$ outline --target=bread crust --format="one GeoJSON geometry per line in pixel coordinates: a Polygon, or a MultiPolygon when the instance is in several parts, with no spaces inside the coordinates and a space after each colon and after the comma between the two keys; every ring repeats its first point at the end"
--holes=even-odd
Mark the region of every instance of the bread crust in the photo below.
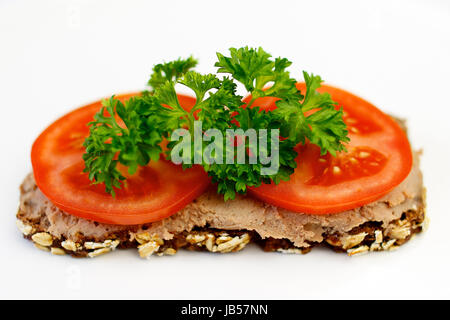
{"type": "MultiPolygon", "coordinates": [[[[17,224],[24,237],[32,241],[37,248],[59,255],[66,254],[76,257],[95,257],[113,251],[117,248],[137,248],[139,255],[143,258],[158,255],[173,255],[181,248],[198,251],[207,251],[217,253],[227,253],[239,251],[252,242],[258,244],[265,252],[299,253],[303,254],[308,252],[314,247],[321,245],[331,248],[337,252],[345,252],[351,256],[373,251],[382,251],[395,249],[407,242],[423,230],[426,224],[425,207],[425,189],[421,188],[421,193],[398,204],[402,210],[399,216],[387,222],[382,219],[367,220],[347,231],[338,231],[334,228],[324,225],[318,241],[304,240],[300,246],[290,239],[281,237],[264,236],[253,229],[223,229],[215,228],[209,224],[190,225],[186,224],[186,229],[171,233],[169,238],[151,230],[160,230],[152,224],[133,226],[122,226],[104,225],[68,215],[58,209],[47,199],[40,192],[31,174],[25,180],[21,187],[21,202],[17,217],[17,224]],[[72,223],[71,228],[81,227],[75,235],[70,233],[61,234],[52,230],[52,214],[65,219],[72,223]],[[105,232],[100,234],[95,232],[88,235],[82,234],[83,223],[95,225],[105,232]]],[[[190,215],[200,200],[196,200],[190,210],[184,215],[190,215]]],[[[394,212],[397,206],[393,206],[388,209],[394,212]]],[[[343,213],[350,217],[351,212],[343,213]]],[[[273,214],[280,214],[281,210],[273,214]]]]}

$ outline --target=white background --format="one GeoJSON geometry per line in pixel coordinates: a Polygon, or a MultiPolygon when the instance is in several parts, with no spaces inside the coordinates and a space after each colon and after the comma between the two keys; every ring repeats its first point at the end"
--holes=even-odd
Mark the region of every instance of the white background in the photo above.
{"type": "Polygon", "coordinates": [[[449,164],[450,72],[450,1],[232,1],[122,1],[15,1],[1,0],[0,5],[0,131],[0,196],[0,298],[319,298],[450,298],[450,251],[449,246],[450,212],[448,203],[450,196],[449,164]],[[330,83],[354,92],[388,112],[408,119],[411,140],[415,148],[424,148],[422,166],[428,191],[428,211],[431,221],[429,230],[395,252],[377,253],[352,258],[318,248],[304,256],[264,253],[255,247],[230,255],[182,252],[173,257],[157,257],[148,261],[139,259],[135,250],[118,251],[95,259],[77,259],[54,256],[34,248],[30,242],[23,239],[14,225],[21,181],[31,169],[29,154],[32,142],[49,123],[71,109],[110,94],[143,89],[153,64],[191,54],[200,59],[199,71],[214,72],[215,51],[226,51],[230,46],[261,46],[274,55],[286,57],[293,61],[292,73],[299,77],[303,69],[319,74],[330,83]]]}

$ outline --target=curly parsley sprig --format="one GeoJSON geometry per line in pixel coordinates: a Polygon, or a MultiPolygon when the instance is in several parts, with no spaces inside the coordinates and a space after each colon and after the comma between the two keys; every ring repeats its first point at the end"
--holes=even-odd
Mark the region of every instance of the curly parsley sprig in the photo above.
{"type": "Polygon", "coordinates": [[[128,174],[134,174],[139,166],[145,166],[150,160],[157,161],[162,151],[160,145],[163,139],[164,127],[163,119],[160,115],[162,106],[155,104],[153,100],[143,96],[132,97],[124,103],[113,97],[103,100],[103,107],[94,117],[94,121],[90,122],[90,134],[86,139],[84,143],[86,151],[83,157],[85,164],[84,172],[89,173],[89,178],[96,184],[104,183],[106,191],[114,195],[114,188],[120,188],[125,178],[116,167],[119,162],[128,168],[128,174]],[[124,125],[119,124],[120,118],[124,125]]]}
{"type": "Polygon", "coordinates": [[[328,93],[318,93],[316,90],[321,86],[322,80],[319,76],[303,72],[304,79],[306,84],[306,93],[302,100],[292,99],[288,98],[276,102],[277,108],[272,112],[283,121],[280,129],[284,136],[295,142],[304,144],[307,138],[310,143],[314,144],[320,147],[322,155],[329,153],[335,156],[336,152],[345,150],[344,143],[349,141],[347,127],[343,120],[343,113],[342,108],[336,109],[336,104],[328,93]],[[316,111],[306,116],[305,112],[315,109],[316,111]]]}
{"type": "MultiPolygon", "coordinates": [[[[202,121],[203,131],[216,128],[225,138],[228,129],[279,129],[283,138],[278,141],[279,171],[270,175],[261,175],[262,163],[228,163],[207,162],[201,156],[202,166],[218,187],[218,192],[224,195],[225,200],[234,198],[237,193],[245,193],[248,187],[289,179],[296,166],[296,145],[308,141],[319,146],[323,155],[328,152],[333,155],[345,149],[343,144],[348,140],[346,126],[342,119],[342,110],[335,109],[335,103],[328,94],[316,92],[323,80],[318,76],[303,72],[307,92],[303,93],[296,88],[296,82],[287,69],[292,63],[285,58],[273,58],[261,48],[256,49],[244,47],[230,49],[230,57],[217,52],[218,73],[228,73],[229,77],[218,78],[216,74],[201,74],[191,70],[198,62],[191,57],[156,65],[148,83],[152,89],[123,103],[113,97],[103,102],[103,107],[90,124],[90,135],[85,142],[85,169],[93,183],[104,183],[107,192],[114,194],[114,188],[120,188],[125,179],[117,168],[118,163],[128,168],[129,174],[133,174],[139,166],[145,166],[151,161],[157,161],[163,152],[160,146],[162,141],[169,138],[175,129],[186,128],[193,134],[195,119],[202,121]],[[175,89],[175,84],[180,84],[192,90],[197,101],[191,110],[187,111],[181,107],[175,89]],[[255,103],[259,97],[277,97],[277,109],[271,112],[261,111],[255,103]],[[235,81],[240,82],[252,97],[246,108],[242,108],[242,96],[237,95],[235,81]],[[314,113],[304,113],[314,109],[314,113]]],[[[225,140],[223,146],[215,152],[215,157],[226,157],[225,140]]],[[[170,151],[177,145],[174,140],[167,144],[166,157],[170,157],[170,151]]],[[[253,150],[247,138],[244,149],[256,153],[260,150],[253,150]]],[[[183,167],[190,167],[196,155],[194,151],[189,156],[191,161],[183,167]]]]}
{"type": "Polygon", "coordinates": [[[179,58],[179,59],[165,63],[158,64],[153,67],[152,71],[153,71],[147,84],[154,90],[158,88],[162,85],[167,81],[174,82],[181,78],[187,72],[195,67],[199,62],[191,56],[190,58],[184,59],[179,58]]]}
{"type": "Polygon", "coordinates": [[[252,95],[252,99],[248,106],[251,106],[256,99],[261,97],[270,96],[285,99],[289,98],[294,99],[299,99],[302,97],[300,92],[295,85],[297,81],[293,78],[291,78],[289,73],[286,69],[292,64],[287,58],[281,58],[271,59],[271,55],[267,53],[261,48],[256,49],[245,47],[237,49],[235,48],[230,48],[230,57],[227,57],[220,53],[217,53],[218,60],[215,65],[218,69],[219,73],[230,73],[234,79],[242,83],[248,92],[252,95]],[[272,83],[269,89],[263,90],[269,83],[272,83]]]}

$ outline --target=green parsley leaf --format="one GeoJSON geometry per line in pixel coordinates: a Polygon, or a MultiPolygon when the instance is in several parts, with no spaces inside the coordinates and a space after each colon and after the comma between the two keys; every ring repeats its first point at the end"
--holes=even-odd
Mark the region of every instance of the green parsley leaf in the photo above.
{"type": "MultiPolygon", "coordinates": [[[[273,149],[269,136],[267,140],[267,146],[258,145],[257,149],[252,148],[249,138],[240,136],[243,144],[246,151],[244,164],[236,161],[232,164],[222,163],[214,163],[204,168],[212,178],[212,181],[218,184],[218,192],[224,194],[225,200],[230,199],[234,199],[236,193],[245,194],[248,187],[256,187],[261,185],[261,183],[269,183],[273,181],[278,184],[281,180],[288,180],[296,165],[295,159],[298,153],[293,149],[294,145],[290,140],[279,141],[279,146],[274,151],[279,153],[279,167],[275,174],[269,175],[261,175],[261,171],[264,166],[261,162],[251,163],[250,158],[250,154],[256,155],[260,156],[261,152],[264,151],[265,156],[271,156],[269,150],[273,149]]],[[[235,130],[240,129],[244,130],[253,129],[257,131],[261,129],[268,129],[277,127],[276,119],[273,114],[262,111],[258,108],[250,108],[240,109],[238,114],[234,118],[237,122],[231,123],[231,128],[235,130]]],[[[224,160],[227,152],[223,151],[223,158],[224,160]]],[[[224,144],[223,150],[226,148],[224,144]]]]}
{"type": "Polygon", "coordinates": [[[246,89],[251,92],[257,89],[262,89],[265,82],[267,81],[256,83],[256,79],[260,80],[271,76],[273,72],[272,71],[274,64],[270,59],[271,55],[265,52],[262,48],[256,49],[245,47],[240,49],[230,48],[231,57],[227,57],[218,52],[217,55],[218,61],[214,66],[219,67],[218,72],[221,73],[230,73],[233,77],[235,79],[245,85],[246,89]]]}
{"type": "Polygon", "coordinates": [[[277,101],[277,108],[274,112],[284,123],[281,128],[284,136],[297,143],[305,143],[308,138],[310,143],[318,145],[321,149],[321,154],[329,153],[335,156],[336,152],[345,150],[344,143],[349,141],[346,125],[343,120],[343,115],[342,108],[337,110],[335,106],[336,104],[328,93],[320,93],[316,90],[321,86],[322,80],[320,76],[316,76],[303,72],[307,89],[303,101],[288,99],[277,101]],[[314,109],[316,110],[308,116],[305,116],[305,112],[314,109]]]}
{"type": "Polygon", "coordinates": [[[154,91],[157,89],[167,81],[175,82],[179,79],[186,73],[197,65],[198,61],[191,56],[185,60],[180,58],[176,60],[160,64],[155,65],[153,68],[153,72],[147,84],[152,87],[154,91]]]}
{"type": "Polygon", "coordinates": [[[218,78],[213,74],[202,75],[202,74],[193,71],[189,71],[184,75],[183,79],[179,80],[178,82],[188,87],[194,91],[196,96],[197,101],[202,101],[206,93],[210,90],[214,88],[218,88],[220,86],[220,82],[218,78]]]}
{"type": "Polygon", "coordinates": [[[233,78],[242,83],[252,96],[255,99],[266,96],[270,96],[282,98],[300,98],[300,93],[295,86],[296,80],[290,77],[290,73],[286,70],[292,63],[285,58],[277,58],[273,61],[270,55],[261,48],[255,49],[247,47],[238,49],[234,48],[230,48],[230,57],[227,57],[220,53],[217,53],[218,60],[215,65],[218,69],[218,73],[227,73],[231,74],[233,78]],[[268,84],[272,84],[267,90],[263,90],[268,84]]]}

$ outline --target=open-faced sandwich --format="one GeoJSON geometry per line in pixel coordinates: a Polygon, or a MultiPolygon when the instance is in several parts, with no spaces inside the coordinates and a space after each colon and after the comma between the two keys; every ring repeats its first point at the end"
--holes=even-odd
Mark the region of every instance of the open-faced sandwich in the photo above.
{"type": "Polygon", "coordinates": [[[368,102],[344,90],[321,84],[321,77],[304,72],[304,82],[297,82],[286,69],[292,64],[285,58],[272,59],[263,49],[231,48],[229,56],[217,54],[218,74],[201,74],[191,70],[197,64],[193,57],[156,65],[149,81],[150,91],[116,96],[77,109],[63,116],[42,132],[33,145],[31,155],[33,170],[22,184],[17,224],[22,233],[39,248],[57,254],[94,257],[119,248],[137,248],[141,257],[174,254],[181,248],[222,253],[239,251],[253,241],[265,250],[292,253],[307,253],[313,246],[324,245],[351,255],[372,251],[391,250],[406,242],[423,229],[425,218],[424,191],[419,163],[419,153],[412,151],[406,133],[405,123],[384,113],[368,102]],[[180,85],[193,91],[192,96],[175,93],[180,85]],[[249,92],[245,98],[236,93],[238,83],[249,92]]]}

